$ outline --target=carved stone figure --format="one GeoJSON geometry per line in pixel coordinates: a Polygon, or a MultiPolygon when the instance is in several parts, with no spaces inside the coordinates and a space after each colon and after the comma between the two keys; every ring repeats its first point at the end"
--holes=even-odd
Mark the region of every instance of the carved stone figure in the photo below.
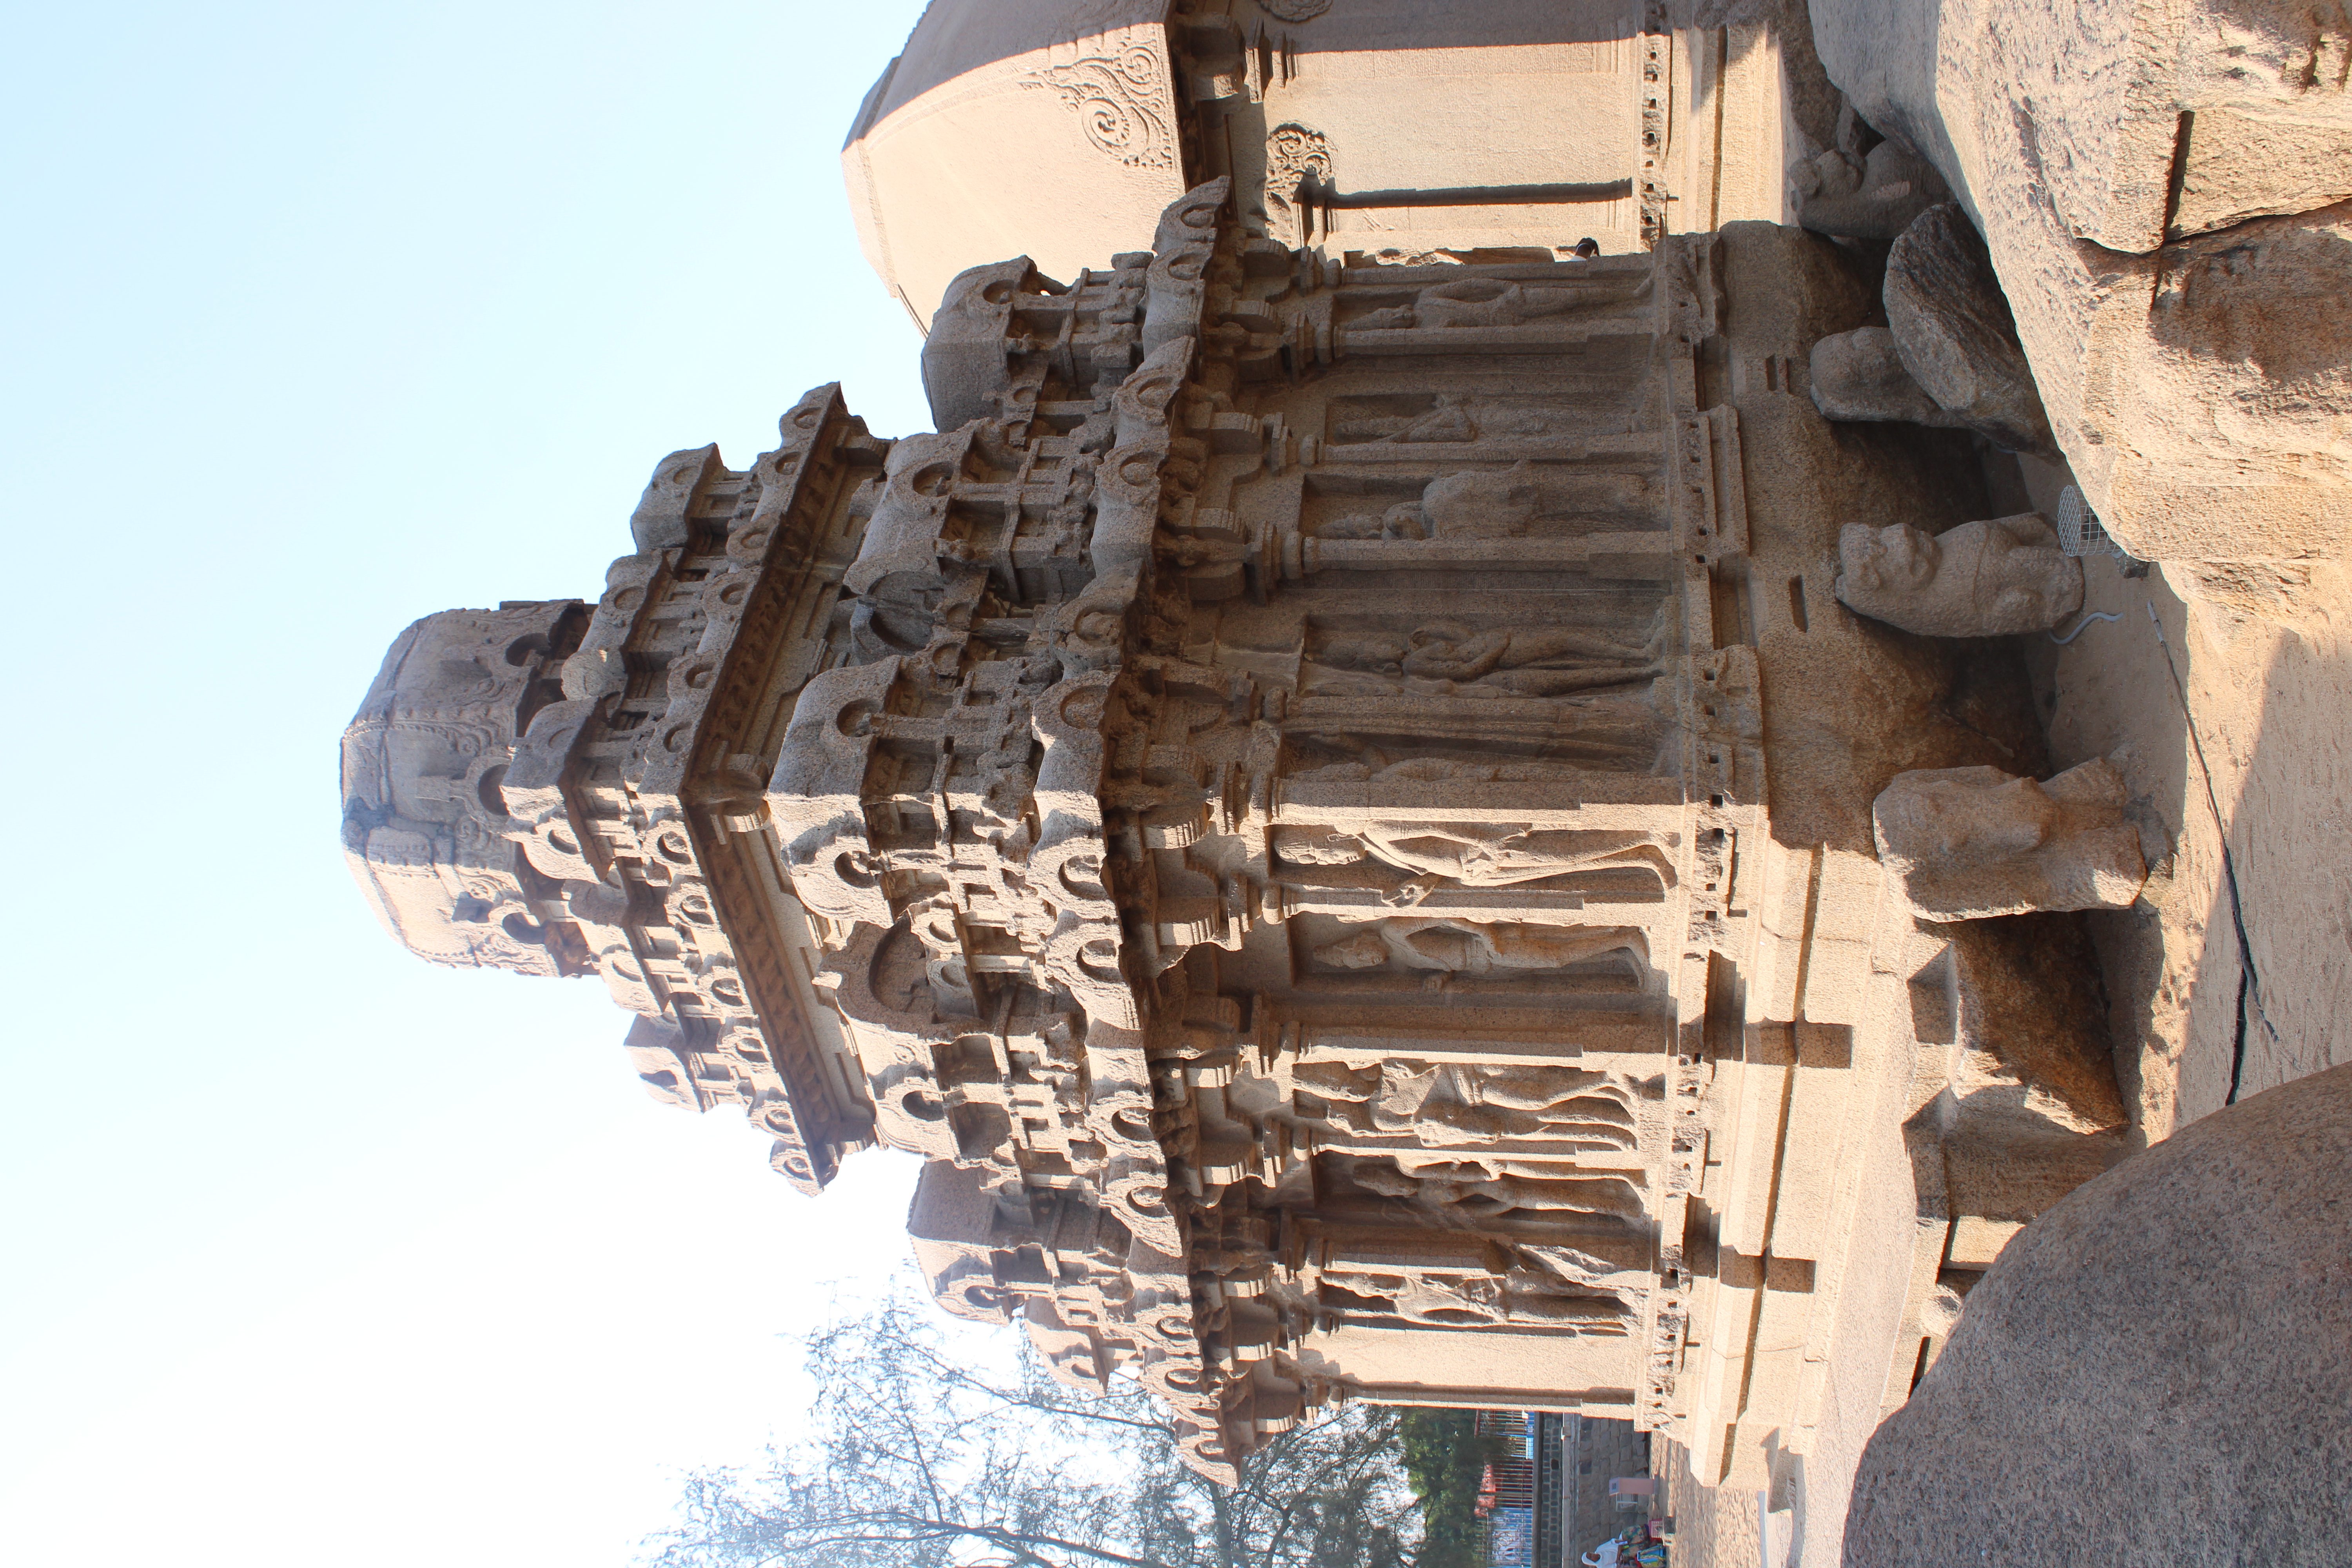
{"type": "Polygon", "coordinates": [[[1925,210],[1949,200],[1949,189],[1932,164],[1892,142],[1881,141],[1860,158],[1840,148],[1824,152],[1800,169],[1796,182],[1801,199],[1799,224],[1814,232],[1852,237],[1890,239],[1899,234],[1925,210]]]}
{"type": "Polygon", "coordinates": [[[1671,886],[1675,871],[1654,835],[1643,830],[1516,830],[1485,824],[1372,825],[1346,832],[1289,834],[1278,845],[1279,858],[1291,867],[1329,870],[1371,862],[1407,874],[1409,880],[1386,891],[1386,900],[1395,907],[1413,907],[1442,888],[1503,888],[1536,882],[1573,872],[1614,866],[1646,866],[1671,886]]]}
{"type": "Polygon", "coordinates": [[[1522,537],[1536,532],[1568,535],[1610,528],[1644,525],[1654,504],[1650,483],[1643,475],[1608,470],[1542,468],[1525,458],[1502,470],[1465,470],[1430,480],[1418,502],[1396,503],[1377,513],[1355,513],[1327,521],[1316,530],[1317,537],[1334,539],[1496,539],[1522,537]]]}
{"type": "Polygon", "coordinates": [[[1594,307],[1598,303],[1619,303],[1628,291],[1622,289],[1604,290],[1564,285],[1540,289],[1482,277],[1427,286],[1417,293],[1412,303],[1374,310],[1353,319],[1347,325],[1359,329],[1513,327],[1594,307]]]}
{"type": "Polygon", "coordinates": [[[1636,647],[1602,637],[1565,629],[1495,629],[1474,631],[1458,624],[1439,622],[1418,627],[1410,637],[1412,650],[1400,662],[1408,676],[1454,682],[1458,688],[1475,684],[1521,696],[1546,696],[1644,680],[1657,674],[1653,647],[1636,647]]]}
{"type": "Polygon", "coordinates": [[[1435,621],[1400,637],[1391,633],[1330,637],[1322,641],[1301,669],[1310,689],[1381,691],[1438,696],[1544,698],[1647,681],[1659,672],[1648,650],[1592,634],[1564,630],[1473,629],[1459,623],[1435,621]]]}
{"type": "Polygon", "coordinates": [[[1408,1200],[1430,1208],[1494,1218],[1516,1212],[1569,1211],[1631,1216],[1641,1212],[1641,1195],[1622,1179],[1561,1176],[1534,1177],[1492,1173],[1475,1163],[1439,1163],[1405,1173],[1385,1160],[1358,1160],[1349,1173],[1349,1179],[1369,1191],[1408,1200]]]}
{"type": "Polygon", "coordinates": [[[1936,427],[1962,427],[1967,421],[1940,405],[1913,376],[1905,364],[1893,332],[1885,327],[1866,327],[1822,337],[1812,345],[1810,357],[1810,391],[1813,403],[1826,419],[1848,422],[1903,422],[1936,427]]]}
{"type": "Polygon", "coordinates": [[[1399,827],[1366,827],[1360,835],[1368,852],[1389,864],[1416,874],[1414,886],[1423,891],[1449,883],[1465,887],[1501,887],[1536,881],[1606,862],[1648,862],[1671,878],[1672,872],[1652,834],[1639,830],[1517,830],[1473,825],[1453,824],[1399,827]]]}
{"type": "Polygon", "coordinates": [[[1423,411],[1412,414],[1374,414],[1336,420],[1331,430],[1334,443],[1466,444],[1479,441],[1556,437],[1563,433],[1567,421],[1559,412],[1495,397],[1474,397],[1444,393],[1436,395],[1423,411]]]}
{"type": "Polygon", "coordinates": [[[1651,481],[1643,475],[1602,469],[1542,468],[1524,459],[1503,471],[1477,470],[1442,476],[1424,488],[1421,510],[1433,538],[1512,538],[1537,531],[1539,524],[1577,521],[1589,528],[1637,526],[1651,503],[1651,481]]]}
{"type": "Polygon", "coordinates": [[[1394,918],[1376,922],[1370,929],[1314,952],[1316,963],[1338,971],[1396,968],[1471,974],[1554,970],[1615,952],[1641,952],[1641,932],[1633,929],[1485,923],[1441,919],[1415,920],[1394,918]]]}
{"type": "Polygon", "coordinates": [[[1454,1279],[1402,1274],[1341,1275],[1326,1299],[1350,1316],[1360,1317],[1368,1312],[1390,1313],[1407,1322],[1454,1328],[1526,1323],[1591,1332],[1624,1332],[1626,1312],[1622,1302],[1597,1293],[1544,1289],[1550,1281],[1540,1279],[1454,1279]]]}
{"type": "MultiPolygon", "coordinates": [[[[1560,1138],[1563,1155],[1580,1148],[1632,1149],[1635,1140],[1635,1126],[1620,1089],[1600,1073],[1557,1068],[1475,1069],[1403,1060],[1362,1068],[1325,1062],[1302,1063],[1293,1069],[1302,1115],[1332,1120],[1355,1131],[1370,1134],[1407,1134],[1432,1149],[1459,1149],[1508,1139],[1560,1138]]],[[[1483,1174],[1557,1174],[1552,1165],[1539,1162],[1486,1159],[1483,1174]]]]}
{"type": "Polygon", "coordinates": [[[1403,660],[1411,649],[1410,638],[1391,632],[1327,637],[1298,664],[1301,689],[1326,691],[1357,691],[1383,694],[1411,690],[1428,695],[1444,695],[1446,689],[1436,682],[1412,682],[1403,678],[1403,660]]]}
{"type": "Polygon", "coordinates": [[[1918,771],[1901,773],[1874,803],[1873,815],[1879,854],[1922,919],[1957,921],[2031,911],[2127,907],[2136,900],[2147,874],[2139,830],[2124,816],[2128,793],[2121,773],[2107,760],[2093,759],[2042,783],[1989,767],[1918,771]]]}
{"type": "Polygon", "coordinates": [[[2075,612],[2083,601],[2081,562],[2062,552],[2051,524],[2035,512],[1966,523],[1937,536],[1904,522],[1879,528],[1851,522],[1841,531],[1837,596],[1856,612],[1926,637],[1989,637],[2050,629],[2075,612]]]}

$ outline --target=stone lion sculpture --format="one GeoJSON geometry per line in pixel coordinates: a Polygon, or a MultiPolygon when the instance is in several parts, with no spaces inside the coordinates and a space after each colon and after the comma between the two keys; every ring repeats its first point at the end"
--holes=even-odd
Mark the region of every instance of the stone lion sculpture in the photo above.
{"type": "Polygon", "coordinates": [[[1935,536],[1906,522],[1880,528],[1848,523],[1841,531],[1837,597],[1858,613],[1916,634],[1949,637],[1988,637],[2051,629],[2074,613],[2083,603],[2084,581],[2080,562],[2062,552],[2054,529],[2036,512],[1965,523],[1935,536]]]}
{"type": "Polygon", "coordinates": [[[1923,920],[1948,921],[2035,911],[2129,907],[2148,876],[2139,830],[2123,815],[2127,794],[2122,773],[2105,759],[2093,759],[2042,783],[1985,766],[1901,773],[1874,802],[1873,817],[1879,857],[1923,920]]]}

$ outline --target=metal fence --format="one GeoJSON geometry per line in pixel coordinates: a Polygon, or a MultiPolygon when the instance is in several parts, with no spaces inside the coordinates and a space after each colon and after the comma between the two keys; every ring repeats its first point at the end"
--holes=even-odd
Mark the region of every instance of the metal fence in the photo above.
{"type": "Polygon", "coordinates": [[[1496,1440],[1501,1450],[1486,1466],[1477,1506],[1483,1528],[1485,1568],[1555,1568],[1560,1560],[1566,1476],[1562,1416],[1553,1413],[1525,1411],[1483,1411],[1476,1414],[1473,1429],[1481,1436],[1496,1440]]]}

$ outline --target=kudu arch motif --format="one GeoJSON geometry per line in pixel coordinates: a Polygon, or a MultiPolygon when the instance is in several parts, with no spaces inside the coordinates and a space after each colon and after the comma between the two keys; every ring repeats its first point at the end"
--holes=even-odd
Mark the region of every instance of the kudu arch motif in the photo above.
{"type": "Polygon", "coordinates": [[[1062,287],[1020,259],[964,273],[947,295],[923,357],[940,433],[877,440],[824,386],[784,416],[779,449],[734,472],[709,447],[664,459],[600,601],[432,616],[403,639],[346,740],[347,848],[396,932],[429,958],[602,975],[637,1019],[629,1044],[656,1092],[689,1104],[738,1103],[775,1135],[777,1166],[808,1191],[875,1140],[929,1160],[910,1219],[918,1258],[944,1307],[1027,1329],[1066,1380],[1139,1377],[1178,1411],[1192,1461],[1213,1475],[1333,1397],[1579,1407],[1664,1427],[1742,1408],[1685,1375],[1696,1244],[1707,1251],[1706,1310],[1761,1322],[1767,1284],[1714,1273],[1717,1222],[1703,1204],[1717,1061],[1752,1034],[1742,973],[1777,1029],[1851,1026],[1798,1008],[1813,922],[1776,937],[1756,912],[1769,888],[1759,657],[1724,611],[1724,576],[1750,548],[1738,410],[1700,392],[1725,301],[1723,236],[1666,239],[1654,256],[1496,267],[1345,268],[1233,223],[1220,179],[1171,206],[1153,246],[1062,287]],[[394,737],[467,722],[473,750],[394,737]]]}

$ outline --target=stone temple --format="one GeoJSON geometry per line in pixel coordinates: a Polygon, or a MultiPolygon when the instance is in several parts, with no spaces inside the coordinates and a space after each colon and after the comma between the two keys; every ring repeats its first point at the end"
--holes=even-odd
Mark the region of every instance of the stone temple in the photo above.
{"type": "Polygon", "coordinates": [[[1756,1485],[1774,1453],[1861,1441],[1940,1350],[1949,1301],[2021,1225],[2115,1159],[2124,1121],[2082,909],[2130,903],[2146,865],[2105,763],[2052,778],[2010,632],[2066,617],[2082,583],[2037,516],[2000,515],[1968,431],[1825,418],[1816,344],[1887,328],[1865,213],[1846,244],[1782,224],[1780,148],[1759,177],[1721,110],[1738,89],[1780,115],[1781,86],[1741,85],[1739,37],[1595,7],[1555,37],[1505,5],[1489,21],[1513,66],[1478,100],[1563,95],[1618,138],[1510,171],[1370,133],[1469,88],[1431,7],[1274,0],[1211,16],[1137,5],[1085,32],[937,5],[867,102],[845,155],[875,264],[920,321],[935,432],[877,437],[824,385],[782,416],[777,447],[736,468],[710,447],[661,458],[596,597],[428,616],[397,640],[342,742],[345,852],[387,928],[431,961],[600,978],[632,1016],[625,1046],[654,1094],[688,1109],[740,1106],[803,1192],[877,1142],[926,1158],[909,1223],[919,1268],[949,1311],[1024,1326],[1066,1382],[1139,1377],[1178,1411],[1192,1463],[1213,1475],[1330,1400],[1574,1409],[1675,1435],[1702,1480],[1756,1485]],[[1087,258],[940,258],[975,229],[925,185],[997,120],[1010,193],[990,224],[1038,235],[1024,206],[1097,191],[1087,258]]]}

